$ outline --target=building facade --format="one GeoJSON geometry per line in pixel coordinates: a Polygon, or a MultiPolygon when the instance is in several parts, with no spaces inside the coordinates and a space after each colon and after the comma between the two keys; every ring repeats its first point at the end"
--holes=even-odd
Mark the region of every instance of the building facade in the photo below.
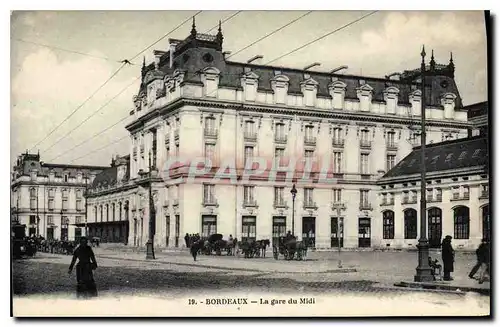
{"type": "MultiPolygon", "coordinates": [[[[489,156],[486,136],[480,135],[472,137],[433,144],[426,147],[426,184],[427,216],[427,236],[431,247],[439,247],[444,236],[449,235],[453,237],[454,248],[473,250],[480,244],[482,238],[490,239],[491,233],[489,198],[489,178],[488,174],[489,156]]],[[[408,248],[416,245],[420,236],[420,148],[417,148],[379,180],[380,192],[380,213],[383,231],[381,245],[392,248],[408,248]]]]}
{"type": "MultiPolygon", "coordinates": [[[[348,248],[380,246],[383,232],[377,180],[410,153],[419,140],[418,122],[422,100],[418,71],[407,71],[382,78],[364,77],[228,61],[222,48],[223,36],[220,27],[216,36],[197,33],[194,23],[191,33],[184,41],[171,39],[168,51],[155,51],[155,62],[142,68],[142,82],[126,127],[130,134],[130,183],[137,187],[127,192],[130,215],[128,244],[144,245],[148,237],[149,211],[149,190],[151,186],[155,208],[155,242],[157,246],[182,246],[184,234],[199,233],[204,236],[217,233],[242,239],[275,239],[289,230],[301,238],[307,235],[311,246],[330,249],[339,243],[348,248]],[[190,163],[200,157],[211,159],[211,169],[190,179],[190,163]],[[244,177],[245,171],[265,166],[264,176],[244,177]],[[319,176],[324,162],[328,162],[330,182],[320,181],[319,176]],[[289,175],[282,169],[291,159],[299,162],[289,175]],[[222,171],[234,173],[221,179],[213,179],[222,166],[222,171]],[[295,182],[298,191],[294,202],[290,191],[295,182]],[[312,169],[305,169],[307,163],[315,159],[322,164],[312,164],[312,169]],[[305,170],[311,170],[310,178],[301,178],[305,170]],[[244,166],[258,158],[259,165],[244,166]],[[267,175],[277,175],[274,180],[267,175]]],[[[454,78],[454,62],[438,66],[432,57],[428,70],[426,105],[429,143],[438,143],[448,137],[459,139],[467,136],[469,125],[454,78]]]]}
{"type": "Polygon", "coordinates": [[[86,221],[86,202],[85,197],[86,189],[92,182],[96,175],[108,167],[67,165],[45,163],[40,161],[40,155],[26,153],[19,156],[16,165],[13,170],[11,185],[11,197],[12,219],[27,226],[26,235],[39,235],[47,239],[62,240],[74,240],[85,234],[85,230],[77,225],[86,221]]]}
{"type": "MultiPolygon", "coordinates": [[[[129,167],[130,160],[129,156],[121,157],[117,156],[112,159],[111,167],[104,170],[99,174],[95,178],[87,193],[88,213],[89,217],[86,225],[88,230],[89,237],[98,237],[103,243],[119,243],[128,244],[130,223],[129,221],[130,211],[130,200],[134,198],[134,194],[138,191],[135,183],[131,182],[129,178],[130,174],[129,167]]],[[[132,245],[139,245],[139,243],[133,241],[132,245]]],[[[84,224],[80,224],[79,227],[84,227],[84,224]]]]}

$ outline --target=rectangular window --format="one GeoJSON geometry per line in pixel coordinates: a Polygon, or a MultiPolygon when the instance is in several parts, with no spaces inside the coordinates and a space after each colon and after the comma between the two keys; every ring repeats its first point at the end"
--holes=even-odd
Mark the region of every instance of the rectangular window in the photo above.
{"type": "Polygon", "coordinates": [[[52,215],[48,215],[47,218],[47,223],[48,225],[52,225],[54,224],[54,220],[52,215]]]}
{"type": "Polygon", "coordinates": [[[36,216],[34,215],[30,215],[29,218],[29,224],[32,225],[36,224],[36,216]]]}
{"type": "Polygon", "coordinates": [[[67,198],[63,198],[62,201],[62,209],[64,210],[68,210],[68,200],[67,198]]]}
{"type": "Polygon", "coordinates": [[[342,190],[340,189],[333,189],[333,203],[341,203],[342,201],[342,190]]]}
{"type": "Polygon", "coordinates": [[[304,191],[304,205],[307,206],[314,206],[314,202],[313,193],[314,189],[312,188],[305,188],[304,191]]]}
{"type": "Polygon", "coordinates": [[[217,217],[215,216],[209,215],[205,215],[203,216],[202,217],[202,237],[208,237],[212,235],[217,233],[217,217]]]}
{"type": "Polygon", "coordinates": [[[206,143],[205,146],[204,153],[205,151],[205,158],[209,159],[209,160],[213,161],[215,157],[215,144],[206,143]]]}
{"type": "Polygon", "coordinates": [[[252,146],[245,146],[244,158],[245,166],[248,161],[251,161],[254,156],[254,147],[252,146]]]}
{"type": "Polygon", "coordinates": [[[254,216],[242,216],[242,241],[245,242],[252,242],[256,240],[256,217],[254,216]]]}
{"type": "Polygon", "coordinates": [[[248,205],[250,204],[254,204],[255,201],[254,196],[254,186],[244,186],[244,203],[248,205]]]}
{"type": "Polygon", "coordinates": [[[469,190],[469,186],[463,186],[463,199],[468,200],[470,196],[469,190]]]}
{"type": "Polygon", "coordinates": [[[275,192],[274,199],[275,206],[285,206],[284,195],[284,187],[276,187],[274,188],[275,192]]]}
{"type": "Polygon", "coordinates": [[[80,216],[76,216],[75,219],[75,224],[81,224],[82,222],[82,217],[80,216]]]}
{"type": "Polygon", "coordinates": [[[50,210],[54,210],[54,200],[53,198],[49,198],[48,201],[48,209],[50,210]]]}
{"type": "Polygon", "coordinates": [[[81,199],[77,199],[76,202],[76,209],[79,211],[83,210],[82,209],[82,201],[81,199]]]}
{"type": "Polygon", "coordinates": [[[37,206],[37,199],[35,198],[30,198],[30,208],[31,210],[35,210],[37,206]]]}
{"type": "Polygon", "coordinates": [[[314,157],[314,151],[312,150],[305,150],[305,156],[306,158],[310,158],[314,157]]]}
{"type": "Polygon", "coordinates": [[[388,171],[392,169],[395,165],[396,161],[396,155],[387,155],[387,160],[386,171],[388,171]]]}
{"type": "Polygon", "coordinates": [[[362,209],[369,209],[370,206],[369,201],[369,190],[360,190],[360,205],[362,209]]]}
{"type": "Polygon", "coordinates": [[[63,198],[67,198],[69,193],[67,189],[63,189],[62,192],[62,196],[63,198]]]}
{"type": "Polygon", "coordinates": [[[360,174],[369,174],[369,154],[365,153],[364,153],[362,154],[361,155],[361,167],[360,165],[361,170],[360,174]]]}
{"type": "Polygon", "coordinates": [[[308,140],[313,140],[314,136],[314,127],[312,126],[305,126],[305,139],[308,140]]]}
{"type": "Polygon", "coordinates": [[[334,173],[341,173],[343,169],[342,168],[342,152],[334,152],[333,155],[333,165],[334,173]]]}
{"type": "Polygon", "coordinates": [[[387,147],[392,148],[396,147],[395,140],[395,132],[388,132],[387,135],[387,147]]]}
{"type": "Polygon", "coordinates": [[[382,205],[387,205],[388,203],[387,199],[387,195],[388,194],[384,193],[382,195],[382,205]]]}
{"type": "Polygon", "coordinates": [[[360,136],[361,144],[363,145],[367,145],[369,142],[369,131],[367,130],[363,130],[361,131],[360,132],[360,136]]]}
{"type": "Polygon", "coordinates": [[[245,131],[244,131],[246,136],[249,137],[253,137],[255,134],[255,129],[254,125],[255,125],[253,121],[246,121],[245,124],[245,131]]]}
{"type": "Polygon", "coordinates": [[[340,128],[334,128],[333,131],[333,144],[336,145],[342,145],[344,142],[342,133],[342,129],[340,128]]]}
{"type": "Polygon", "coordinates": [[[205,184],[203,185],[204,191],[203,197],[205,205],[206,204],[215,204],[216,200],[215,199],[215,185],[209,184],[205,184]]]}
{"type": "Polygon", "coordinates": [[[215,130],[215,118],[211,117],[207,117],[205,120],[205,131],[208,133],[214,132],[215,130]]]}
{"type": "Polygon", "coordinates": [[[442,200],[442,189],[438,188],[436,190],[436,201],[441,202],[442,200]]]}
{"type": "Polygon", "coordinates": [[[411,202],[413,203],[417,203],[417,191],[411,191],[411,202]]]}
{"type": "Polygon", "coordinates": [[[283,141],[287,140],[286,139],[285,129],[285,125],[281,123],[277,123],[276,126],[276,135],[275,133],[276,140],[283,141]]]}
{"type": "Polygon", "coordinates": [[[285,153],[285,149],[283,148],[276,148],[275,151],[275,158],[283,158],[285,153]]]}
{"type": "Polygon", "coordinates": [[[51,198],[55,197],[55,189],[49,189],[49,197],[51,197],[51,198]]]}
{"type": "Polygon", "coordinates": [[[402,203],[405,204],[409,203],[409,193],[408,191],[404,191],[403,194],[402,203]]]}
{"type": "Polygon", "coordinates": [[[460,198],[459,189],[458,185],[453,187],[452,199],[456,200],[460,198]]]}
{"type": "Polygon", "coordinates": [[[427,201],[433,201],[433,189],[426,189],[426,197],[427,201]]]}

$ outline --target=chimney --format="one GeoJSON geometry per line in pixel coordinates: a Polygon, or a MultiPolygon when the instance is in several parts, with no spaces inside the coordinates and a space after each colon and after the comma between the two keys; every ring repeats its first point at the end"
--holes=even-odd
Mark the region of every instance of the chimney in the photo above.
{"type": "Polygon", "coordinates": [[[170,56],[169,63],[169,67],[171,68],[173,67],[173,63],[175,50],[177,44],[175,43],[170,43],[169,46],[170,50],[169,52],[170,56]]]}

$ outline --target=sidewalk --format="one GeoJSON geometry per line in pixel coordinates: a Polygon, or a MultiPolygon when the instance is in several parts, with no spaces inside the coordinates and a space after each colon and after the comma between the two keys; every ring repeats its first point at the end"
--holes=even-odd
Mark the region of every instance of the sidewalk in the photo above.
{"type": "MultiPolygon", "coordinates": [[[[195,262],[191,256],[180,253],[163,253],[155,253],[156,257],[155,262],[166,264],[203,267],[215,269],[221,269],[237,271],[275,273],[298,273],[302,274],[313,273],[348,273],[357,271],[351,266],[345,266],[339,269],[335,261],[329,260],[309,259],[305,261],[299,261],[293,260],[287,261],[280,258],[282,260],[276,260],[272,257],[246,259],[242,256],[210,256],[200,255],[195,262]]],[[[96,251],[96,256],[102,258],[151,262],[145,259],[145,253],[123,252],[122,253],[101,249],[96,251]]]]}
{"type": "Polygon", "coordinates": [[[415,289],[419,289],[444,290],[460,292],[474,292],[479,293],[485,295],[490,295],[490,291],[491,285],[489,281],[479,284],[477,280],[474,280],[467,277],[458,276],[452,281],[443,281],[425,282],[403,281],[394,284],[394,286],[415,289]]]}

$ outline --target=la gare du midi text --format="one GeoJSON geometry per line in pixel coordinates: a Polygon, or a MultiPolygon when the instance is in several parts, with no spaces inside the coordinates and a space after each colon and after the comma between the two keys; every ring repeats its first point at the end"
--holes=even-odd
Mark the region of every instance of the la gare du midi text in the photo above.
{"type": "MultiPolygon", "coordinates": [[[[308,298],[289,298],[288,300],[282,299],[268,299],[260,298],[259,301],[253,300],[251,301],[247,298],[218,298],[206,299],[204,302],[200,301],[201,304],[210,305],[244,305],[248,304],[271,305],[271,306],[278,305],[290,304],[309,305],[315,305],[315,297],[310,297],[308,298]]],[[[198,304],[196,300],[192,299],[188,300],[189,305],[194,305],[198,304]]]]}

